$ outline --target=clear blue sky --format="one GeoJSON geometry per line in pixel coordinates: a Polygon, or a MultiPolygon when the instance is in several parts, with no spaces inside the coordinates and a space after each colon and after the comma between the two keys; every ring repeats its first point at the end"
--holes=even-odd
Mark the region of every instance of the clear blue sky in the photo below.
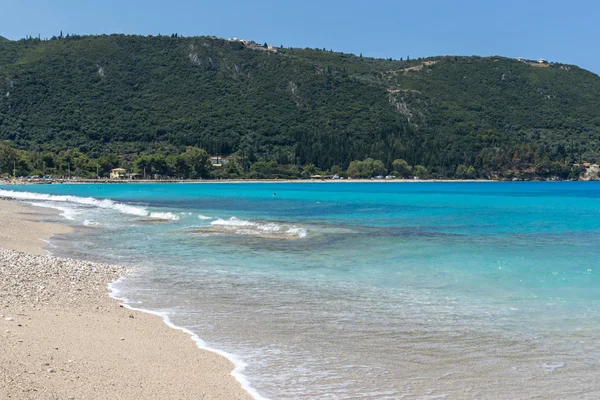
{"type": "Polygon", "coordinates": [[[377,57],[420,57],[438,55],[500,55],[514,57],[538,58],[579,65],[600,74],[600,54],[597,50],[600,37],[600,1],[596,0],[398,0],[319,0],[264,0],[250,1],[228,0],[146,0],[0,0],[0,35],[14,40],[28,35],[47,37],[61,33],[93,34],[106,33],[163,34],[179,33],[186,36],[211,35],[228,38],[235,37],[289,47],[317,47],[377,57]]]}

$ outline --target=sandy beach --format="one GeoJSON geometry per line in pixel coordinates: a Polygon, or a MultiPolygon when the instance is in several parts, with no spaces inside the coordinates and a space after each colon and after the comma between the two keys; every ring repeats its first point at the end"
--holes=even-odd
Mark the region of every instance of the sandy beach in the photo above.
{"type": "Polygon", "coordinates": [[[233,364],[222,356],[198,348],[186,333],[169,328],[159,317],[125,308],[109,296],[107,285],[128,271],[119,267],[47,256],[41,247],[52,234],[69,234],[73,230],[67,226],[39,221],[53,215],[52,211],[34,208],[14,201],[0,200],[0,399],[252,399],[231,375],[233,364]]]}

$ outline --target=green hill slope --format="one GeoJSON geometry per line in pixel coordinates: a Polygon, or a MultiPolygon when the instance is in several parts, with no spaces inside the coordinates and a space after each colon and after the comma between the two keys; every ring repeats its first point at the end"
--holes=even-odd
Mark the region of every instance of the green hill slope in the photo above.
{"type": "Polygon", "coordinates": [[[0,140],[10,140],[16,147],[33,151],[60,151],[71,147],[95,157],[105,154],[176,153],[189,145],[202,147],[212,154],[228,154],[240,151],[252,160],[273,160],[280,164],[313,164],[325,170],[336,164],[346,169],[351,161],[370,157],[382,160],[389,170],[394,159],[405,159],[412,165],[423,165],[441,176],[452,176],[460,165],[475,167],[480,177],[507,170],[523,171],[553,161],[566,164],[583,160],[595,161],[600,155],[600,77],[574,66],[528,62],[496,57],[444,57],[405,61],[373,59],[320,50],[271,48],[256,44],[205,37],[190,38],[111,35],[107,36],[58,38],[54,40],[0,41],[0,76],[6,90],[0,97],[0,140]]]}

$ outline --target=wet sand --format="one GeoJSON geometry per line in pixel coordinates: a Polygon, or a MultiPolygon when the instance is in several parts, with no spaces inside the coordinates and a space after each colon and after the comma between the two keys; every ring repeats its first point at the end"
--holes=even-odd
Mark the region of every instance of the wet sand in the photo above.
{"type": "Polygon", "coordinates": [[[46,222],[40,222],[58,213],[54,210],[39,208],[4,199],[0,199],[0,247],[40,255],[49,254],[41,248],[47,244],[43,239],[48,239],[51,235],[58,234],[68,234],[73,232],[73,229],[65,225],[46,222]]]}
{"type": "Polygon", "coordinates": [[[31,207],[14,201],[0,200],[0,399],[97,399],[101,398],[136,399],[252,399],[231,375],[233,364],[220,355],[199,349],[186,333],[169,328],[160,317],[126,309],[108,295],[107,284],[128,272],[120,267],[46,256],[42,240],[54,234],[67,234],[73,232],[68,226],[38,221],[52,217],[53,211],[31,207]]]}

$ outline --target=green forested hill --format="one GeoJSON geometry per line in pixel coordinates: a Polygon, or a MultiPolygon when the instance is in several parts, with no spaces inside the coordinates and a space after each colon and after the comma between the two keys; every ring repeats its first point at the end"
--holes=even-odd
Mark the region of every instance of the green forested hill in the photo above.
{"type": "Polygon", "coordinates": [[[521,61],[498,57],[439,57],[415,60],[381,60],[321,50],[273,48],[263,45],[205,37],[185,38],[170,36],[154,37],[110,35],[61,37],[48,40],[0,41],[0,82],[6,89],[0,92],[0,139],[31,152],[56,152],[74,148],[93,158],[112,153],[126,158],[145,153],[178,154],[188,146],[202,147],[212,154],[237,153],[247,166],[260,160],[280,165],[315,165],[318,169],[347,168],[351,161],[369,157],[380,160],[389,171],[394,159],[403,159],[413,166],[422,165],[436,175],[452,177],[470,166],[473,177],[532,171],[542,175],[581,161],[596,161],[600,156],[600,77],[574,66],[521,61]]]}

